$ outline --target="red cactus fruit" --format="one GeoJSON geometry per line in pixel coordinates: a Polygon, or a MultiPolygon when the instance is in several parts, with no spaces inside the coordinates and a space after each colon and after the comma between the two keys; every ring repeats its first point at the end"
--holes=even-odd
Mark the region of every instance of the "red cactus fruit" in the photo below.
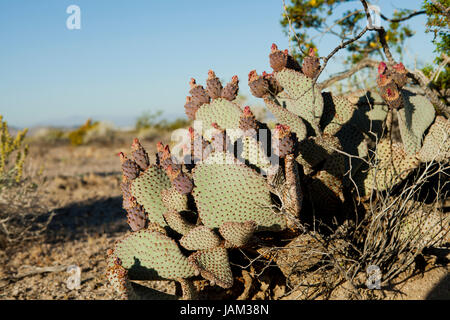
{"type": "Polygon", "coordinates": [[[246,106],[244,109],[239,122],[239,128],[244,131],[244,136],[246,132],[252,135],[253,135],[258,128],[258,125],[256,119],[249,106],[246,106]]]}
{"type": "Polygon", "coordinates": [[[142,146],[138,138],[135,138],[131,147],[132,149],[132,155],[135,161],[141,169],[142,170],[144,171],[149,167],[150,163],[149,157],[146,151],[142,146]]]}
{"type": "Polygon", "coordinates": [[[193,183],[191,179],[183,173],[181,172],[177,175],[176,175],[172,181],[172,185],[180,194],[184,195],[188,194],[192,191],[193,187],[193,183]]]}
{"type": "Polygon", "coordinates": [[[119,154],[122,164],[122,169],[123,177],[124,177],[129,180],[133,180],[139,176],[140,172],[140,168],[137,163],[133,160],[129,159],[127,159],[125,155],[121,152],[119,154]]]}
{"type": "Polygon", "coordinates": [[[207,87],[206,89],[208,94],[211,98],[211,99],[215,99],[221,97],[222,90],[223,88],[219,78],[217,77],[216,76],[213,70],[209,70],[208,72],[207,87]]]}
{"type": "Polygon", "coordinates": [[[280,92],[284,90],[283,89],[279,84],[274,76],[273,72],[272,74],[271,72],[270,74],[265,71],[262,74],[262,76],[267,82],[269,86],[269,91],[272,95],[276,95],[280,92]]]}
{"type": "Polygon", "coordinates": [[[405,84],[406,86],[407,80],[407,73],[408,73],[405,67],[402,63],[398,63],[393,66],[393,70],[392,77],[395,82],[398,86],[400,88],[404,87],[405,84]]]}
{"type": "Polygon", "coordinates": [[[196,113],[200,106],[202,106],[197,102],[199,101],[195,102],[194,100],[191,96],[187,96],[186,98],[186,102],[184,106],[187,117],[191,120],[195,120],[196,118],[196,113]]]}
{"type": "Polygon", "coordinates": [[[382,62],[379,63],[378,68],[378,75],[382,75],[383,74],[387,71],[387,67],[386,63],[382,61],[382,62]]]}
{"type": "Polygon", "coordinates": [[[264,77],[257,74],[256,70],[251,70],[248,76],[248,83],[251,92],[255,97],[262,98],[266,95],[269,94],[269,84],[267,80],[264,77]]]}
{"type": "Polygon", "coordinates": [[[277,155],[281,158],[285,158],[286,156],[295,152],[295,139],[291,131],[289,126],[280,124],[275,127],[275,133],[273,136],[274,151],[276,155],[277,155]]]}
{"type": "Polygon", "coordinates": [[[317,75],[320,70],[320,63],[319,58],[315,56],[315,52],[313,48],[310,48],[308,56],[306,56],[303,60],[302,69],[304,74],[308,77],[312,79],[314,79],[317,75]]]}
{"type": "Polygon", "coordinates": [[[287,65],[287,54],[279,50],[276,44],[272,44],[271,48],[271,52],[269,55],[270,65],[272,69],[276,72],[280,71],[286,67],[287,65]]]}
{"type": "Polygon", "coordinates": [[[391,83],[391,84],[383,88],[385,90],[380,90],[380,94],[383,98],[390,108],[398,109],[402,107],[403,105],[403,99],[398,87],[394,84],[396,83],[391,83]]]}
{"type": "Polygon", "coordinates": [[[190,89],[189,93],[190,93],[192,97],[192,101],[196,106],[200,106],[203,104],[209,103],[210,99],[210,98],[203,86],[197,84],[195,79],[193,78],[192,77],[189,83],[191,89],[190,89]]]}
{"type": "Polygon", "coordinates": [[[237,75],[233,76],[231,80],[223,89],[221,93],[221,97],[227,100],[232,101],[236,98],[238,93],[239,87],[239,81],[237,75]]]}

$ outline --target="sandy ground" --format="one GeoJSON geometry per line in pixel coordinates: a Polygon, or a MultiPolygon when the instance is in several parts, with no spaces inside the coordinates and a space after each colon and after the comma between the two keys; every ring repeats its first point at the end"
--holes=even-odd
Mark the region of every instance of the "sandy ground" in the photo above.
{"type": "MultiPolygon", "coordinates": [[[[120,144],[113,146],[40,146],[31,149],[30,160],[32,171],[43,169],[44,182],[40,189],[42,201],[48,209],[56,215],[41,239],[25,243],[18,247],[0,250],[0,299],[117,299],[117,295],[109,286],[105,277],[106,255],[107,249],[112,247],[114,241],[129,231],[124,212],[121,208],[121,196],[119,187],[120,175],[120,166],[117,152],[129,150],[126,144],[120,144]],[[77,289],[68,289],[67,282],[70,276],[65,270],[70,264],[81,267],[81,287],[77,289]]],[[[402,274],[392,288],[375,292],[373,298],[382,299],[450,299],[450,288],[449,265],[427,260],[422,270],[402,274]]],[[[248,297],[254,299],[274,299],[284,294],[283,279],[272,279],[264,277],[253,286],[252,292],[248,297]]],[[[236,285],[226,292],[210,286],[202,298],[235,298],[241,294],[244,289],[242,277],[238,274],[236,285]]],[[[171,282],[160,281],[153,283],[153,287],[170,294],[175,293],[175,285],[171,282]]],[[[332,295],[332,299],[346,299],[347,295],[344,285],[332,295]]],[[[155,142],[143,142],[144,147],[154,150],[155,142]]],[[[294,293],[286,297],[292,299],[296,297],[294,293]]],[[[205,285],[199,280],[198,286],[205,285]]]]}

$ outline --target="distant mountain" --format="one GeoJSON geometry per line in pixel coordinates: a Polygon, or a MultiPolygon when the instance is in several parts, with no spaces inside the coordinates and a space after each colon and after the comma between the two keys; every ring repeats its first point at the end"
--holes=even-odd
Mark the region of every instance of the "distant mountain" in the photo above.
{"type": "MultiPolygon", "coordinates": [[[[140,114],[136,115],[105,115],[83,116],[77,115],[69,116],[58,118],[49,119],[45,121],[41,121],[30,127],[33,128],[52,127],[64,128],[68,129],[72,128],[76,128],[80,126],[85,123],[88,118],[90,118],[95,121],[105,121],[112,122],[116,126],[120,128],[129,127],[134,127],[136,120],[140,115],[140,114]]],[[[169,113],[161,115],[161,119],[171,120],[175,120],[177,118],[186,118],[186,115],[183,113],[169,113]]]]}

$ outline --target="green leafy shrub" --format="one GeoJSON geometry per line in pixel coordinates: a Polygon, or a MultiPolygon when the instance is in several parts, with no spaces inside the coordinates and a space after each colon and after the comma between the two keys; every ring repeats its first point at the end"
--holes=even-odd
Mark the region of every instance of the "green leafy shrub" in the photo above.
{"type": "Polygon", "coordinates": [[[68,137],[70,141],[70,142],[73,146],[77,146],[81,145],[85,143],[85,138],[88,132],[88,131],[92,130],[98,126],[98,122],[94,122],[93,123],[91,119],[88,119],[85,124],[84,124],[77,129],[69,133],[68,137]]]}
{"type": "Polygon", "coordinates": [[[20,130],[14,138],[9,131],[7,122],[3,120],[3,118],[0,114],[0,185],[12,177],[13,177],[16,182],[20,182],[23,172],[23,167],[28,151],[28,146],[23,143],[28,130],[28,129],[20,130]],[[14,154],[16,159],[12,160],[12,159],[14,154]]]}
{"type": "Polygon", "coordinates": [[[165,119],[161,119],[163,112],[159,110],[155,112],[145,112],[137,118],[135,126],[136,131],[141,132],[139,131],[150,129],[154,129],[162,131],[172,131],[181,128],[187,127],[191,122],[182,118],[178,118],[174,120],[170,121],[165,119]]]}

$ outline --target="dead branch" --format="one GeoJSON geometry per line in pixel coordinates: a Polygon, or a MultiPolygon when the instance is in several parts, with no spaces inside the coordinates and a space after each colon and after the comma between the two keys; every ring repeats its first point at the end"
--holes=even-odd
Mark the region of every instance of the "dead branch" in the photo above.
{"type": "Polygon", "coordinates": [[[340,45],[332,50],[324,59],[323,57],[323,63],[313,82],[313,86],[316,83],[318,78],[325,68],[328,62],[338,51],[342,49],[361,38],[369,29],[366,26],[359,34],[352,38],[345,41],[342,41],[340,45]]]}
{"type": "Polygon", "coordinates": [[[391,19],[382,14],[380,14],[380,17],[384,20],[394,23],[401,22],[409,19],[418,15],[424,14],[427,12],[424,10],[420,10],[422,11],[415,11],[408,15],[404,17],[395,19],[391,19]]]}
{"type": "Polygon", "coordinates": [[[319,88],[322,90],[341,80],[345,79],[351,76],[362,69],[370,67],[371,68],[375,68],[378,66],[379,62],[375,60],[367,58],[365,58],[353,66],[353,67],[346,71],[344,71],[335,75],[328,79],[318,84],[319,88]]]}

